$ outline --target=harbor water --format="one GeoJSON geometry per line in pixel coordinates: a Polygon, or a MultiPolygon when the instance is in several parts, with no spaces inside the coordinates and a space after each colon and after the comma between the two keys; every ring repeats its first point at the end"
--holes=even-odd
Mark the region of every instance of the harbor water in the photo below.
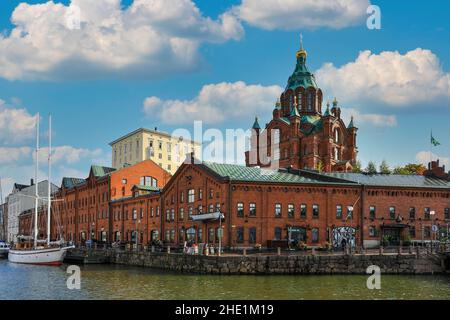
{"type": "Polygon", "coordinates": [[[91,300],[104,299],[139,299],[160,300],[183,299],[205,300],[214,299],[248,300],[265,299],[311,300],[328,299],[338,300],[377,299],[418,299],[423,300],[450,299],[450,275],[419,276],[397,275],[381,275],[381,290],[367,290],[367,276],[361,275],[305,276],[228,276],[190,275],[165,272],[142,268],[112,265],[95,265],[81,266],[81,289],[67,289],[67,280],[70,275],[67,271],[68,264],[58,267],[37,266],[12,264],[5,260],[0,260],[0,299],[18,300],[37,299],[91,300]]]}

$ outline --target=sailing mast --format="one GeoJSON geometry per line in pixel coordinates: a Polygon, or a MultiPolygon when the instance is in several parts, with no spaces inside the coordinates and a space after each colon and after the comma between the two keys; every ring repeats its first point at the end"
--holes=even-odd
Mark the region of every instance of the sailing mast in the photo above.
{"type": "Polygon", "coordinates": [[[49,139],[48,160],[48,186],[47,217],[47,244],[49,247],[50,243],[50,239],[51,231],[50,233],[51,215],[51,161],[52,143],[51,145],[52,139],[52,118],[50,114],[49,116],[49,139]]]}
{"type": "Polygon", "coordinates": [[[35,227],[34,234],[34,245],[35,249],[37,247],[38,231],[38,201],[39,197],[38,190],[38,180],[39,158],[39,120],[40,116],[37,112],[36,119],[36,149],[35,154],[36,152],[35,161],[35,210],[34,223],[35,227]]]}

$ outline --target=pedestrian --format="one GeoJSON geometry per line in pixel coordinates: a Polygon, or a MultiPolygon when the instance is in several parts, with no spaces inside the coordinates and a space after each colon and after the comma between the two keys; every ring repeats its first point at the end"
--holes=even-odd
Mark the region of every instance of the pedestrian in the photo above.
{"type": "Polygon", "coordinates": [[[344,254],[346,251],[347,242],[345,238],[343,238],[341,242],[341,246],[343,250],[344,254]]]}

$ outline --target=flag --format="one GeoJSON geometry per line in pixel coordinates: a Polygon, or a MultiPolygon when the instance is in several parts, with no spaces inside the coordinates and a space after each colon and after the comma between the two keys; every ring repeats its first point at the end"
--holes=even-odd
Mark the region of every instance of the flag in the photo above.
{"type": "Polygon", "coordinates": [[[431,143],[433,146],[437,146],[440,145],[440,142],[435,139],[431,133],[431,143]]]}

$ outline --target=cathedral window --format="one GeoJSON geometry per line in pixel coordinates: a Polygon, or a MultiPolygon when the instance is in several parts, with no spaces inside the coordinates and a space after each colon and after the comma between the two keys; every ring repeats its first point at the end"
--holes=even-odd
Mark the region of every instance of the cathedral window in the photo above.
{"type": "Polygon", "coordinates": [[[312,93],[308,93],[307,110],[310,111],[312,110],[313,97],[312,93]]]}
{"type": "Polygon", "coordinates": [[[334,129],[334,141],[337,145],[340,141],[339,136],[339,131],[336,127],[336,129],[334,129]]]}
{"type": "Polygon", "coordinates": [[[298,94],[298,101],[297,99],[298,103],[298,108],[301,109],[302,107],[302,94],[300,91],[298,94]]]}

